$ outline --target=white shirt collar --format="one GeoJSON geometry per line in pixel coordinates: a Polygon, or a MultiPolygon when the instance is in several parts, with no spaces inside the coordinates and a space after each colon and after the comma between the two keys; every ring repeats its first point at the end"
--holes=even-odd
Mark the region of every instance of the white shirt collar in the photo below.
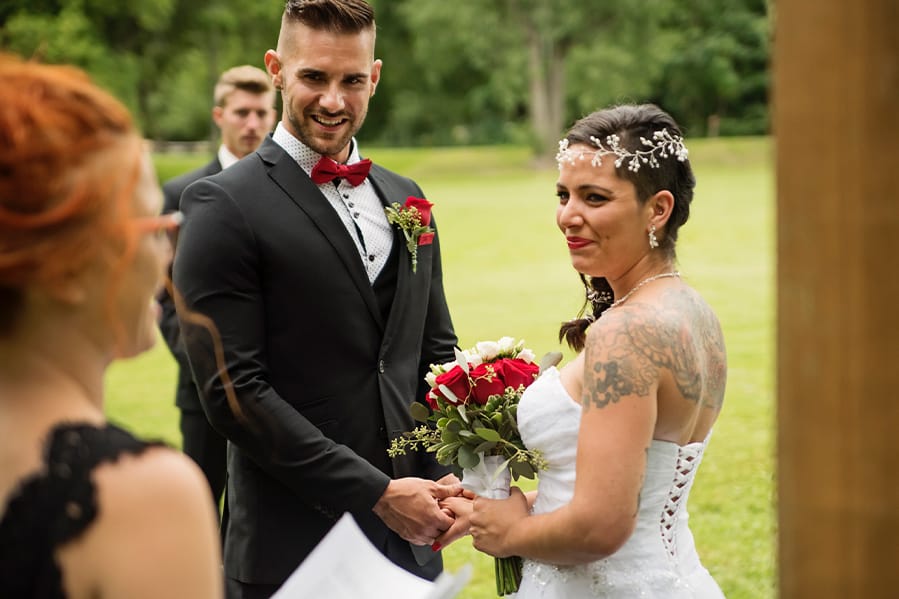
{"type": "MultiPolygon", "coordinates": [[[[314,151],[294,136],[279,121],[272,136],[273,141],[283,148],[300,166],[309,175],[315,165],[320,159],[322,155],[314,151]]],[[[361,160],[356,140],[353,137],[350,142],[350,152],[346,164],[352,164],[361,160]]]]}
{"type": "Polygon", "coordinates": [[[220,145],[218,152],[218,159],[220,163],[223,170],[231,166],[240,159],[235,155],[224,145],[220,145]]]}

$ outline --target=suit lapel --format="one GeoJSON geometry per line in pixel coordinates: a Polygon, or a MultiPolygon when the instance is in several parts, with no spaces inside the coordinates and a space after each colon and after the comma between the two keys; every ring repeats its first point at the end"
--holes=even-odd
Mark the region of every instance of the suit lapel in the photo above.
{"type": "Polygon", "coordinates": [[[343,223],[327,199],[306,174],[286,152],[268,137],[258,151],[259,154],[268,167],[268,175],[310,219],[332,246],[342,261],[375,321],[383,330],[384,324],[373,289],[363,266],[356,246],[343,223]]]}

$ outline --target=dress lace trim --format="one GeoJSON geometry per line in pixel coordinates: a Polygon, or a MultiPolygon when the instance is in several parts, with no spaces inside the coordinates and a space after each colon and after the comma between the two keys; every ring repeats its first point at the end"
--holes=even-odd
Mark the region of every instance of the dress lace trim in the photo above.
{"type": "Polygon", "coordinates": [[[163,445],[140,441],[124,430],[113,425],[101,427],[83,424],[61,424],[52,429],[45,444],[42,470],[24,479],[10,497],[0,527],[0,597],[64,598],[61,572],[55,558],[55,550],[81,535],[96,518],[98,511],[96,489],[91,476],[92,471],[102,464],[117,461],[122,454],[138,455],[151,446],[163,445]]]}

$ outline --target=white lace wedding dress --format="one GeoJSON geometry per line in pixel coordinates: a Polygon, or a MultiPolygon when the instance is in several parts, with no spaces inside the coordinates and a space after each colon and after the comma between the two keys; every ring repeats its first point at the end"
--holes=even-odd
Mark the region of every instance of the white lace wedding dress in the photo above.
{"type": "MultiPolygon", "coordinates": [[[[708,438],[705,442],[679,446],[671,442],[653,441],[649,450],[646,474],[635,531],[622,548],[607,559],[578,566],[555,566],[531,560],[524,560],[523,580],[515,599],[570,599],[603,597],[676,599],[685,598],[723,598],[723,593],[699,560],[688,524],[687,499],[708,438]]],[[[558,369],[550,368],[526,390],[518,409],[519,428],[526,446],[542,451],[551,466],[540,473],[534,513],[550,512],[568,503],[574,491],[576,446],[582,407],[570,397],[562,385],[558,369]]]]}

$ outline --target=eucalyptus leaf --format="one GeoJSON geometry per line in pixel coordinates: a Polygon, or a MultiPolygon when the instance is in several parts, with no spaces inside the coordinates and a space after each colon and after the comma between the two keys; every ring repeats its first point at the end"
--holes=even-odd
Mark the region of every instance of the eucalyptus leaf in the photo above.
{"type": "Polygon", "coordinates": [[[428,407],[418,402],[413,402],[410,406],[410,411],[412,416],[416,421],[426,423],[431,415],[431,413],[428,407]]]}
{"type": "Polygon", "coordinates": [[[535,477],[536,473],[533,467],[528,462],[514,461],[509,464],[513,473],[525,478],[532,479],[535,477]]]}
{"type": "Polygon", "coordinates": [[[549,352],[540,359],[540,371],[541,373],[545,370],[551,366],[555,366],[562,361],[562,352],[549,352]]]}
{"type": "Polygon", "coordinates": [[[461,445],[457,442],[453,443],[447,443],[438,449],[436,456],[439,463],[445,465],[451,463],[453,460],[453,456],[461,445]]]}
{"type": "Polygon", "coordinates": [[[479,444],[474,450],[476,453],[485,454],[492,450],[496,448],[497,444],[498,443],[486,441],[479,444]]]}
{"type": "Polygon", "coordinates": [[[474,432],[482,439],[486,441],[491,442],[497,443],[501,441],[501,436],[496,430],[489,428],[484,427],[474,428],[474,432]]]}
{"type": "Polygon", "coordinates": [[[474,452],[471,448],[465,445],[459,447],[457,459],[458,465],[464,469],[470,469],[476,467],[480,461],[480,456],[474,452]]]}
{"type": "Polygon", "coordinates": [[[466,406],[461,404],[457,406],[457,410],[459,415],[464,422],[468,423],[469,421],[466,411],[466,406]]]}

